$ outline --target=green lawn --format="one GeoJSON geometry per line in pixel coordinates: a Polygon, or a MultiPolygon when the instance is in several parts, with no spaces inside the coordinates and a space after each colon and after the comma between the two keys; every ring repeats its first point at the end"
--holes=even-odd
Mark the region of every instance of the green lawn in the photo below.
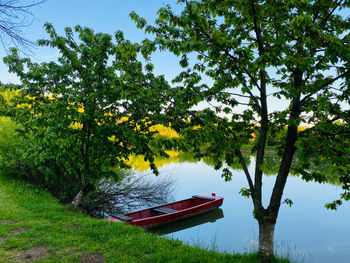
{"type": "MultiPolygon", "coordinates": [[[[258,262],[255,254],[247,255],[219,253],[185,245],[180,242],[145,233],[143,229],[91,218],[79,212],[72,212],[69,207],[60,204],[46,192],[24,183],[0,176],[0,262],[97,262],[153,262],[238,262],[258,262]]],[[[290,262],[286,260],[281,262],[290,262]]]]}

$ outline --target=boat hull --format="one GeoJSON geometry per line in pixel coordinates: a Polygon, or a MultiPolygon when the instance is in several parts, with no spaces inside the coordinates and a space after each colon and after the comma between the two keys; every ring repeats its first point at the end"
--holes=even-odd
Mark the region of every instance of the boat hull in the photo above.
{"type": "MultiPolygon", "coordinates": [[[[168,204],[134,212],[123,215],[132,219],[124,223],[128,224],[148,228],[170,223],[190,217],[205,213],[218,208],[223,202],[223,198],[213,194],[210,196],[194,196],[191,198],[168,204]]],[[[121,220],[115,217],[111,217],[106,220],[108,220],[116,222],[120,222],[121,220]]]]}

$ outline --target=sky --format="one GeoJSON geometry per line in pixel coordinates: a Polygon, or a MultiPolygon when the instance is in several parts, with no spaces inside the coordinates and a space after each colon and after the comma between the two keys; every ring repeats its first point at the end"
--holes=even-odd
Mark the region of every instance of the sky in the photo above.
{"type": "MultiPolygon", "coordinates": [[[[32,12],[35,18],[31,25],[23,29],[23,36],[31,41],[35,41],[39,39],[48,38],[43,26],[47,22],[51,23],[59,34],[63,35],[65,26],[73,27],[77,25],[91,28],[96,32],[110,33],[111,35],[118,30],[123,31],[125,38],[138,43],[147,37],[151,38],[151,36],[145,34],[143,30],[137,29],[136,25],[129,17],[130,12],[134,11],[141,16],[147,19],[148,23],[153,23],[157,16],[157,10],[167,4],[171,4],[174,8],[179,10],[180,6],[176,4],[177,0],[74,0],[48,0],[39,6],[32,8],[32,12]]],[[[177,63],[175,56],[165,52],[155,54],[152,58],[152,61],[155,65],[155,73],[165,75],[168,80],[172,79],[180,69],[177,63]]],[[[33,49],[33,54],[30,54],[30,58],[36,62],[51,61],[58,57],[58,51],[51,48],[46,48],[38,47],[33,49]]],[[[1,59],[0,64],[0,81],[3,83],[19,83],[18,79],[15,75],[8,73],[8,69],[1,59]]],[[[6,56],[6,51],[0,47],[0,58],[6,56]]]]}
{"type": "MultiPolygon", "coordinates": [[[[134,11],[141,16],[145,18],[149,23],[153,24],[157,17],[157,10],[165,5],[170,4],[175,12],[182,10],[182,5],[177,4],[177,0],[74,0],[48,0],[40,5],[32,8],[32,12],[35,18],[31,25],[23,29],[23,36],[32,41],[48,37],[42,25],[47,22],[51,23],[59,34],[63,35],[65,26],[73,27],[77,25],[91,28],[96,32],[110,33],[111,35],[118,30],[123,31],[125,38],[137,43],[148,37],[153,37],[145,34],[143,30],[137,29],[136,25],[129,17],[130,12],[134,11]]],[[[168,52],[163,52],[154,53],[152,57],[152,62],[155,66],[155,74],[160,75],[164,75],[169,82],[182,70],[178,63],[178,58],[168,52]]],[[[33,53],[29,57],[36,62],[46,62],[54,60],[58,57],[58,53],[57,49],[38,47],[33,49],[33,53]]],[[[8,72],[8,67],[0,60],[0,82],[5,83],[19,83],[19,79],[15,75],[8,72]]],[[[271,111],[279,110],[288,106],[287,101],[280,101],[273,97],[269,97],[269,107],[271,111]]],[[[4,48],[0,48],[0,58],[6,56],[6,52],[4,48]]],[[[207,77],[204,81],[210,84],[210,80],[207,77]]],[[[236,111],[241,111],[241,108],[237,108],[236,111]]]]}

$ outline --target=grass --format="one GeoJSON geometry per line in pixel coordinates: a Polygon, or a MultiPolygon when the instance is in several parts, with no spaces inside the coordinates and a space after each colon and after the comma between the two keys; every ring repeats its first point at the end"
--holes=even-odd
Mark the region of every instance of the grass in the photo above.
{"type": "MultiPolygon", "coordinates": [[[[220,253],[213,251],[207,251],[197,247],[188,246],[177,240],[171,240],[147,233],[141,228],[129,226],[91,218],[79,212],[72,212],[69,207],[60,204],[46,192],[28,184],[0,175],[0,263],[18,262],[21,257],[30,260],[30,256],[24,254],[34,247],[45,247],[45,257],[34,261],[37,262],[129,262],[224,262],[243,263],[258,262],[256,254],[236,254],[220,253]],[[103,257],[104,261],[84,261],[84,256],[95,254],[103,257]]],[[[287,260],[280,260],[277,262],[290,262],[287,260]]]]}

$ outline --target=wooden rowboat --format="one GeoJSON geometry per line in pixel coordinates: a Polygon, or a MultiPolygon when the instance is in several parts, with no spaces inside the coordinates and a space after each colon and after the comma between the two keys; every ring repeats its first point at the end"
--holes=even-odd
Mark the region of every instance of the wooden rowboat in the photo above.
{"type": "Polygon", "coordinates": [[[193,216],[201,214],[212,210],[217,208],[222,205],[223,201],[223,197],[216,196],[214,193],[212,195],[206,196],[201,196],[195,195],[191,198],[164,205],[151,208],[121,215],[114,215],[111,217],[107,218],[107,220],[115,222],[123,222],[123,221],[127,224],[134,225],[146,228],[153,227],[169,223],[193,216]]]}

